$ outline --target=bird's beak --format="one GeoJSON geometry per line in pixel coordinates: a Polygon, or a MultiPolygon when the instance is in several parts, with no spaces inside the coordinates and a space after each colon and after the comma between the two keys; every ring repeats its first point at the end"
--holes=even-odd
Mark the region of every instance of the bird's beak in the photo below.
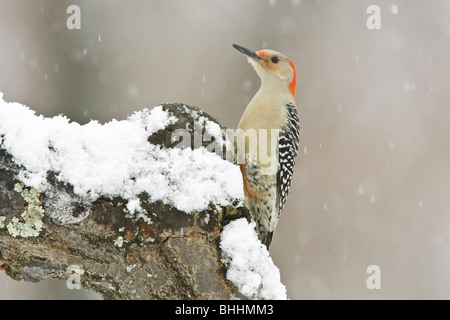
{"type": "Polygon", "coordinates": [[[257,53],[251,50],[236,44],[233,44],[233,47],[240,52],[249,57],[255,60],[256,61],[261,60],[262,58],[256,54],[257,53]]]}

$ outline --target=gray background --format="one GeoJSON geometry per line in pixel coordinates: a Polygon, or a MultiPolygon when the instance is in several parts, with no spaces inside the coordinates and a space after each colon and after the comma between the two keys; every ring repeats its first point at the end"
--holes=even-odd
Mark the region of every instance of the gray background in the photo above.
{"type": "MultiPolygon", "coordinates": [[[[0,0],[0,89],[6,101],[18,101],[49,117],[62,113],[77,122],[85,123],[92,119],[107,122],[113,118],[124,119],[134,111],[168,101],[183,102],[201,107],[228,127],[235,128],[245,107],[260,85],[257,75],[231,44],[236,43],[255,49],[270,48],[287,54],[296,64],[298,77],[297,100],[301,122],[300,152],[291,191],[271,247],[271,254],[280,271],[290,299],[415,299],[450,299],[450,202],[449,198],[450,148],[447,141],[450,134],[450,22],[450,2],[445,0],[428,1],[418,0],[373,1],[355,0],[304,0],[278,1],[244,0],[88,1],[0,0]],[[369,290],[365,283],[367,267],[373,263],[381,267],[381,290],[369,290]],[[81,7],[81,30],[68,30],[66,9],[72,3],[81,7]],[[381,10],[381,30],[367,30],[367,6],[378,4],[381,10]]],[[[82,290],[68,291],[63,281],[48,281],[38,285],[13,282],[0,271],[0,298],[94,298],[82,290]]]]}

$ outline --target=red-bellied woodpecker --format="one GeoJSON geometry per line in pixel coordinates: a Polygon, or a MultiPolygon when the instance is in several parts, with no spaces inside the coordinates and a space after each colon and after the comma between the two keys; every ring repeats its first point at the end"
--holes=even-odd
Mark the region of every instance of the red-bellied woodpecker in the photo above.
{"type": "Polygon", "coordinates": [[[253,51],[233,43],[234,48],[246,55],[261,79],[261,87],[246,108],[240,120],[238,127],[237,145],[242,154],[238,160],[243,177],[244,191],[247,205],[256,224],[256,230],[261,241],[269,248],[277,224],[289,191],[293,174],[298,149],[299,137],[299,120],[295,102],[296,78],[296,71],[293,62],[283,54],[272,50],[253,51]]]}

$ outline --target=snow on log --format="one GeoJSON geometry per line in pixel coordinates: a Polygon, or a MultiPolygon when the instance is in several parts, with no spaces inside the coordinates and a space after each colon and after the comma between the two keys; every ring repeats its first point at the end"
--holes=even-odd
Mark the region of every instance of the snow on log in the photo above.
{"type": "Polygon", "coordinates": [[[0,91],[0,268],[16,280],[37,281],[47,278],[72,279],[75,269],[82,287],[94,290],[107,299],[226,299],[237,296],[253,299],[286,299],[284,286],[279,282],[279,272],[266,252],[250,256],[246,253],[258,244],[252,234],[252,227],[226,227],[224,236],[218,237],[229,222],[244,217],[250,221],[248,211],[243,205],[242,181],[238,166],[222,158],[228,157],[232,144],[226,139],[225,130],[215,120],[198,108],[179,104],[166,104],[136,112],[125,120],[113,120],[103,125],[94,120],[82,126],[61,115],[49,118],[36,115],[34,111],[18,103],[5,102],[0,91]],[[256,274],[247,280],[241,276],[246,268],[256,274]],[[244,265],[238,263],[244,258],[239,255],[246,255],[244,265]],[[234,239],[241,239],[242,248],[234,239]]]}

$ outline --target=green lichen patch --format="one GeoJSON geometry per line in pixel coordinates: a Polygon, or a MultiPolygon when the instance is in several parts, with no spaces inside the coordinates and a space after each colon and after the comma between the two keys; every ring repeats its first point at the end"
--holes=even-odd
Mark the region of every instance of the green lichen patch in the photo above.
{"type": "MultiPolygon", "coordinates": [[[[9,233],[14,237],[20,236],[25,238],[38,236],[43,226],[42,220],[44,216],[44,210],[41,205],[40,197],[41,193],[38,189],[33,188],[29,189],[24,187],[24,185],[20,183],[16,183],[14,187],[14,191],[21,193],[22,198],[28,203],[20,218],[16,217],[12,218],[10,222],[6,226],[9,233]]],[[[4,219],[0,224],[0,228],[3,223],[4,225],[4,219]]]]}
{"type": "Polygon", "coordinates": [[[123,246],[124,241],[122,236],[118,236],[114,241],[114,245],[120,248],[123,246]]]}
{"type": "Polygon", "coordinates": [[[19,193],[23,191],[23,189],[24,185],[21,183],[16,183],[14,186],[14,191],[18,192],[19,193]]]}
{"type": "Polygon", "coordinates": [[[0,217],[0,229],[4,228],[5,226],[4,221],[5,223],[6,217],[2,216],[1,216],[0,217]]]}
{"type": "Polygon", "coordinates": [[[145,210],[143,210],[143,211],[137,214],[137,220],[141,218],[142,218],[142,219],[145,223],[149,225],[153,224],[153,222],[149,216],[147,211],[145,210]]]}

